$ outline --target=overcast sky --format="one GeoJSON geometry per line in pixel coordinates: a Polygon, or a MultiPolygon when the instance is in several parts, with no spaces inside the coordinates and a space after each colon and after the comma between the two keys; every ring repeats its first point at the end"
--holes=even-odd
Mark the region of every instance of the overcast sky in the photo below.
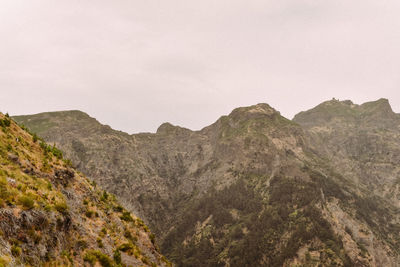
{"type": "Polygon", "coordinates": [[[196,130],[214,122],[219,116],[229,113],[233,108],[264,102],[270,104],[288,118],[331,98],[350,99],[357,103],[388,97],[395,112],[400,112],[400,0],[256,0],[252,1],[226,0],[158,0],[0,0],[0,111],[16,115],[61,110],[79,109],[116,129],[131,133],[147,131],[154,132],[161,123],[168,122],[196,130]]]}

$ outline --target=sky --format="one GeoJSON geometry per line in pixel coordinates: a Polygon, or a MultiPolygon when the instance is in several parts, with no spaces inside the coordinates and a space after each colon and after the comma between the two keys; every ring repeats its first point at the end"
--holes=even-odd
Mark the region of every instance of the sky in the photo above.
{"type": "Polygon", "coordinates": [[[207,0],[145,0],[0,0],[0,111],[18,115],[52,111],[79,109],[113,128],[130,133],[143,132],[155,132],[160,124],[167,122],[195,130],[205,127],[237,107],[266,102],[290,119],[298,112],[309,109],[324,101],[334,97],[341,100],[350,99],[357,104],[387,97],[396,113],[400,111],[400,1],[396,0],[207,0]]]}

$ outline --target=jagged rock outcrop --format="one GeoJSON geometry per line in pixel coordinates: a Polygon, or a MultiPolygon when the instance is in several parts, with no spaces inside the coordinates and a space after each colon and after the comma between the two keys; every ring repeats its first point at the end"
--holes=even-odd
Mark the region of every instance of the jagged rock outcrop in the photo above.
{"type": "MultiPolygon", "coordinates": [[[[314,266],[399,266],[400,227],[398,210],[391,198],[387,198],[384,190],[369,187],[367,183],[358,182],[359,177],[338,167],[337,159],[326,152],[336,147],[326,139],[312,138],[311,128],[313,123],[329,121],[334,125],[341,124],[342,117],[350,118],[346,124],[359,123],[359,112],[371,115],[362,115],[366,125],[374,125],[375,121],[385,125],[390,123],[379,120],[379,116],[392,116],[383,102],[381,108],[369,105],[362,106],[363,111],[344,110],[335,106],[322,107],[322,114],[310,113],[311,123],[297,115],[295,122],[286,119],[266,103],[237,109],[219,119],[213,124],[199,131],[193,131],[168,124],[161,125],[157,132],[129,135],[102,125],[85,114],[77,111],[49,113],[14,118],[27,126],[51,143],[55,142],[81,171],[118,196],[121,201],[144,218],[159,238],[163,252],[179,266],[291,266],[295,265],[314,266]]],[[[343,105],[354,106],[350,101],[343,105]]]]}

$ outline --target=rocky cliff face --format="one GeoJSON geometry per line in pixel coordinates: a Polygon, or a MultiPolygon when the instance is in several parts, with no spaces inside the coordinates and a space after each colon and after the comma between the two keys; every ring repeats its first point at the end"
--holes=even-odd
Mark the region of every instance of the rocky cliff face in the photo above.
{"type": "Polygon", "coordinates": [[[300,124],[307,130],[309,142],[315,152],[322,157],[327,158],[336,169],[356,183],[364,185],[373,193],[387,199],[396,207],[400,208],[400,115],[393,112],[387,99],[381,99],[377,101],[356,105],[349,101],[342,101],[334,100],[325,102],[307,112],[302,112],[295,116],[294,121],[300,124]]]}
{"type": "Polygon", "coordinates": [[[169,262],[162,257],[154,243],[154,237],[142,220],[126,211],[123,207],[119,205],[114,196],[98,188],[81,173],[74,170],[70,165],[68,160],[64,160],[61,151],[22,129],[13,121],[0,113],[0,266],[100,266],[122,266],[155,265],[168,266],[169,262]]]}
{"type": "MultiPolygon", "coordinates": [[[[222,117],[213,124],[199,131],[193,131],[168,124],[161,125],[156,133],[128,135],[100,124],[85,114],[77,111],[61,112],[15,117],[17,121],[24,124],[51,143],[56,143],[81,171],[118,196],[124,204],[144,217],[159,238],[163,252],[179,266],[291,266],[295,265],[316,266],[320,263],[324,266],[399,266],[400,230],[398,208],[392,198],[388,198],[384,189],[372,188],[366,183],[358,182],[360,178],[351,172],[345,172],[328,152],[335,144],[312,138],[311,123],[330,121],[334,124],[342,123],[331,114],[316,115],[312,112],[311,122],[299,119],[301,114],[293,122],[284,118],[266,103],[253,106],[235,109],[231,114],[222,117]]],[[[364,121],[366,125],[373,125],[381,109],[366,105],[365,109],[372,115],[364,121]]],[[[339,108],[340,117],[348,117],[347,113],[339,108]]],[[[359,120],[358,115],[351,114],[353,123],[359,120]]]]}

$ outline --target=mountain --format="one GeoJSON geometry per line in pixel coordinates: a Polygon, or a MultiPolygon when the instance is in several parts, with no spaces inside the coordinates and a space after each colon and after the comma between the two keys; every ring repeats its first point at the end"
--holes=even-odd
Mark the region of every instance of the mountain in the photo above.
{"type": "MultiPolygon", "coordinates": [[[[399,207],[378,183],[374,189],[367,183],[360,183],[356,172],[344,172],[334,156],[336,149],[335,142],[325,142],[323,138],[313,138],[312,124],[329,120],[334,124],[343,123],[338,118],[353,116],[329,108],[309,113],[310,117],[300,113],[293,122],[285,118],[267,104],[259,104],[254,106],[238,108],[200,131],[193,131],[166,123],[160,126],[156,133],[128,134],[113,130],[80,111],[66,111],[14,117],[18,122],[25,125],[49,142],[54,143],[71,159],[78,169],[116,195],[123,204],[141,216],[155,233],[161,245],[161,251],[178,266],[396,266],[400,266],[400,228],[399,207]]],[[[383,111],[366,104],[366,124],[373,125],[383,111]]]]}
{"type": "Polygon", "coordinates": [[[153,235],[141,219],[130,213],[117,202],[115,196],[101,189],[79,172],[72,168],[70,162],[64,159],[61,151],[54,146],[47,145],[43,140],[21,128],[7,116],[0,114],[0,266],[136,266],[170,266],[169,262],[159,253],[153,235]]]}
{"type": "Polygon", "coordinates": [[[333,100],[325,102],[308,111],[297,114],[293,120],[301,125],[307,130],[309,139],[313,149],[320,156],[328,159],[336,170],[348,177],[352,178],[355,183],[364,185],[373,193],[387,199],[400,209],[400,115],[393,112],[387,98],[375,101],[357,105],[348,100],[344,101],[333,100]]]}

